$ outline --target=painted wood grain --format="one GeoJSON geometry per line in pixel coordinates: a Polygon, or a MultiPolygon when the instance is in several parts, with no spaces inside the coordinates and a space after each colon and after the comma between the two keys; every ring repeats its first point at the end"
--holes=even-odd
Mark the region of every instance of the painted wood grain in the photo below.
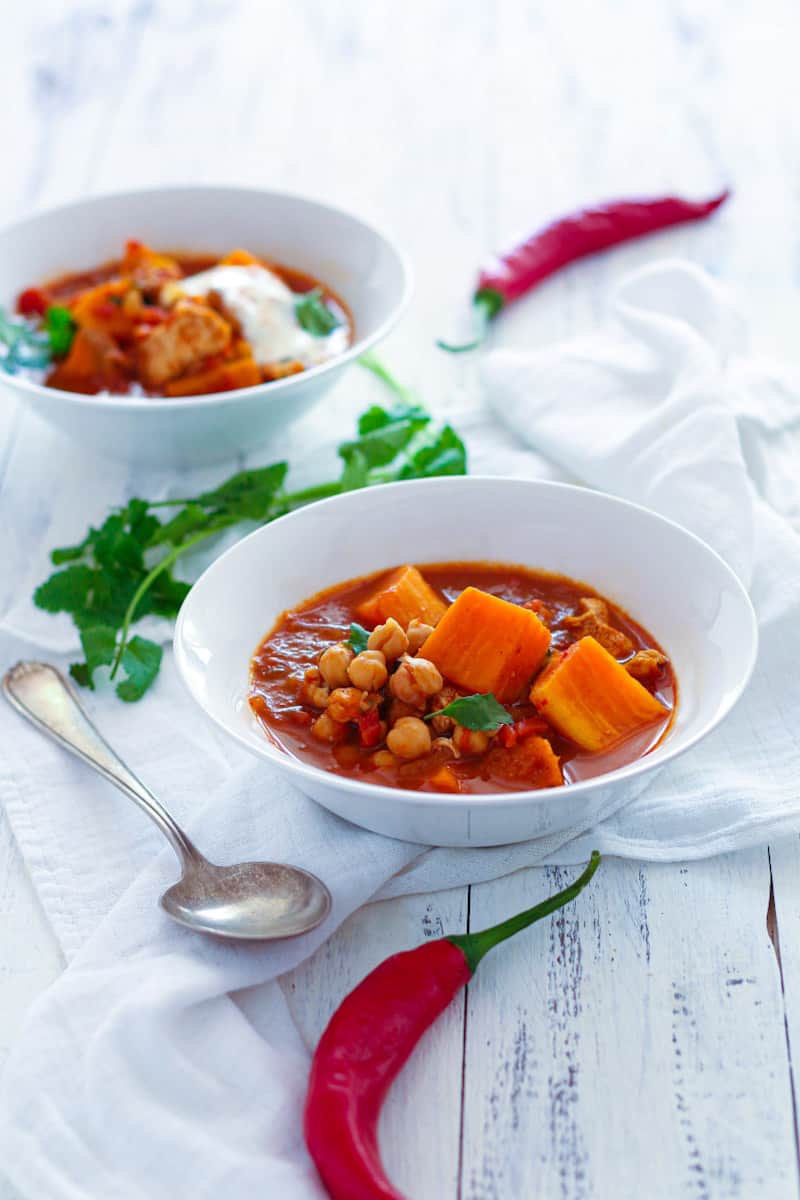
{"type": "MultiPolygon", "coordinates": [[[[573,1200],[646,1194],[648,1198],[793,1197],[797,1195],[797,1167],[779,971],[765,925],[771,878],[765,849],[680,867],[606,861],[594,886],[568,908],[498,952],[471,984],[467,1009],[463,1184],[463,1200],[491,1200],[538,1195],[573,1200]]],[[[471,889],[470,928],[480,928],[560,887],[569,875],[564,869],[522,872],[508,880],[471,889]]]]}

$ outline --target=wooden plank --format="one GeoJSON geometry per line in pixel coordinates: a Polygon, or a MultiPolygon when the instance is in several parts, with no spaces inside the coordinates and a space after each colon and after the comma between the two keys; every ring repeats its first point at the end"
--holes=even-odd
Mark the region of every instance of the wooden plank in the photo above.
{"type": "Polygon", "coordinates": [[[800,1137],[798,1117],[800,1110],[800,1008],[800,890],[797,883],[800,878],[800,841],[795,837],[771,846],[769,852],[773,885],[772,903],[767,915],[767,929],[772,941],[778,965],[783,993],[786,1044],[792,1070],[794,1131],[800,1160],[800,1137]]]}
{"type": "MultiPolygon", "coordinates": [[[[389,1177],[404,1193],[419,1200],[455,1200],[458,1176],[464,1003],[457,1000],[427,1034],[389,1093],[381,1125],[381,1145],[389,1177]]],[[[388,955],[451,932],[463,931],[466,927],[467,889],[459,889],[431,897],[414,897],[372,905],[354,914],[308,962],[284,978],[284,987],[294,1017],[309,1047],[315,1044],[340,1000],[372,969],[388,955]]]]}
{"type": "MultiPolygon", "coordinates": [[[[760,850],[681,867],[605,861],[591,890],[569,908],[489,957],[470,986],[467,1018],[462,1190],[463,1200],[490,1200],[537,1195],[574,1200],[646,1194],[649,1200],[674,1200],[678,1197],[797,1197],[797,1169],[779,975],[764,923],[770,887],[767,853],[760,850]]],[[[573,872],[548,868],[472,889],[470,928],[487,926],[563,885],[573,872]]]]}

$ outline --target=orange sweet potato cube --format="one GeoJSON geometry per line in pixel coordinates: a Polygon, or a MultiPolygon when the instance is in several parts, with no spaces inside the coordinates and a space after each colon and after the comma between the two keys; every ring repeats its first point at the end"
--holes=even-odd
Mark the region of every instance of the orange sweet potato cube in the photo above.
{"type": "Polygon", "coordinates": [[[517,700],[543,659],[550,642],[550,632],[533,611],[472,587],[467,587],[448,609],[420,651],[422,656],[434,662],[446,680],[465,690],[482,693],[492,692],[502,704],[517,700]]]}
{"type": "Polygon", "coordinates": [[[457,793],[461,790],[459,781],[457,777],[450,767],[445,764],[439,767],[437,771],[428,778],[427,782],[430,787],[438,792],[457,793]]]}
{"type": "Polygon", "coordinates": [[[393,571],[379,583],[375,591],[356,607],[356,613],[362,621],[374,626],[386,621],[391,617],[398,621],[404,628],[415,618],[434,626],[442,617],[447,607],[444,601],[425,579],[418,569],[410,564],[393,571]]]}
{"type": "Polygon", "coordinates": [[[620,663],[590,635],[576,642],[554,660],[535,681],[529,697],[537,709],[555,729],[587,751],[603,751],[635,732],[665,718],[669,710],[640,683],[630,675],[620,663]]]}

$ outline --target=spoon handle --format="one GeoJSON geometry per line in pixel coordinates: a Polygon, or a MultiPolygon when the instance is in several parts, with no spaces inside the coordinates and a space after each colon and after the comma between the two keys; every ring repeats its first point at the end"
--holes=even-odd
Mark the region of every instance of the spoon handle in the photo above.
{"type": "Polygon", "coordinates": [[[202,856],[165,808],[136,777],[107,744],[89,718],[66,679],[52,665],[40,662],[22,661],[7,672],[2,681],[3,692],[14,708],[46,734],[99,773],[131,798],[158,826],[167,838],[184,866],[203,861],[202,856]]]}

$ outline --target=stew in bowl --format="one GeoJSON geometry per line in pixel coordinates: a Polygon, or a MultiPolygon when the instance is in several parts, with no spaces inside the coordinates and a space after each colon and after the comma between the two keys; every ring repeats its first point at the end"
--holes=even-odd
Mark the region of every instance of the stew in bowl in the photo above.
{"type": "Polygon", "coordinates": [[[285,613],[259,647],[251,663],[250,707],[271,737],[296,758],[337,774],[403,789],[452,793],[511,792],[569,785],[634,762],[656,746],[670,726],[678,697],[673,666],[653,635],[641,623],[584,583],[526,567],[483,563],[440,563],[418,567],[410,563],[328,589],[285,613]]]}
{"type": "Polygon", "coordinates": [[[302,272],[265,260],[238,248],[221,257],[156,250],[138,240],[127,240],[122,258],[25,288],[16,299],[18,321],[8,323],[0,365],[10,374],[22,370],[47,387],[84,394],[184,397],[230,391],[283,379],[327,362],[344,351],[353,341],[353,321],[343,301],[324,283],[302,272]]]}

